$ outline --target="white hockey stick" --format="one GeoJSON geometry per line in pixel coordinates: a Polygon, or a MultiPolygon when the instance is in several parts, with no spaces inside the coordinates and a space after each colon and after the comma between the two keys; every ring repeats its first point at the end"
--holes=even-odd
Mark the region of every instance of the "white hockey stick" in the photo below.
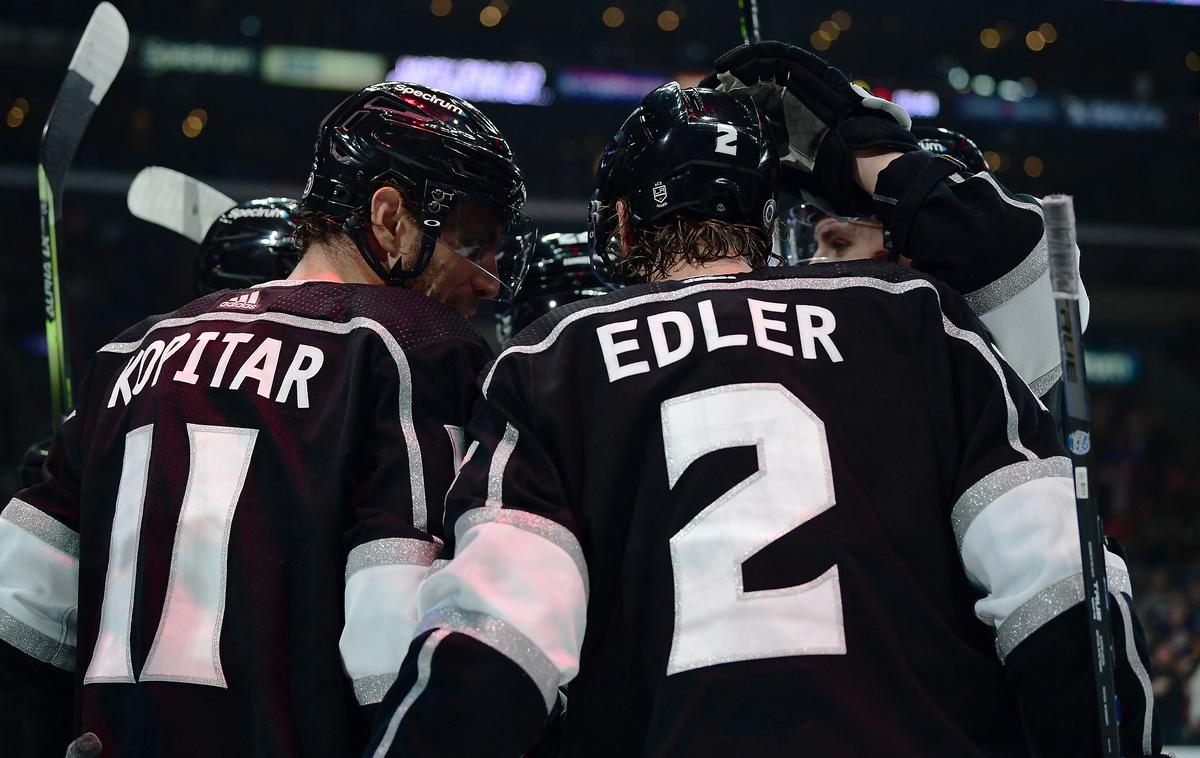
{"type": "Polygon", "coordinates": [[[237,204],[233,199],[199,180],[169,168],[158,166],[151,166],[141,170],[130,185],[127,196],[127,204],[130,211],[136,217],[163,227],[192,240],[198,244],[202,243],[210,227],[220,215],[237,204]]]}

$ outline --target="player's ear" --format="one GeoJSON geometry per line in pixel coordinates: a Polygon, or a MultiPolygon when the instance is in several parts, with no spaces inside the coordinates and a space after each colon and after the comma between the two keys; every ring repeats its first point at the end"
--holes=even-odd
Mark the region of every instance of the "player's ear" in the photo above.
{"type": "Polygon", "coordinates": [[[384,186],[376,190],[372,195],[370,213],[371,224],[376,240],[384,250],[390,252],[396,249],[401,233],[400,223],[403,216],[403,200],[398,190],[390,186],[384,186]]]}
{"type": "Polygon", "coordinates": [[[404,196],[396,187],[384,186],[376,190],[372,196],[370,216],[373,233],[379,248],[377,252],[386,265],[391,266],[404,252],[412,249],[411,237],[418,233],[413,219],[413,215],[407,207],[404,196]]]}

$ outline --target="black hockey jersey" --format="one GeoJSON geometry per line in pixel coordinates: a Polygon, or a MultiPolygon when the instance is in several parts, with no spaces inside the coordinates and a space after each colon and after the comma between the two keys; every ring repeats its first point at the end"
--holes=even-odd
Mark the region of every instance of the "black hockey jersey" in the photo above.
{"type": "MultiPolygon", "coordinates": [[[[1061,369],[1057,323],[1048,266],[1048,248],[1040,199],[1010,192],[988,171],[971,174],[954,160],[919,150],[899,156],[880,173],[872,207],[888,229],[895,249],[911,260],[913,267],[950,285],[960,294],[989,331],[1009,363],[1037,395],[1053,407],[1059,404],[1061,369]]],[[[1079,284],[1081,316],[1086,329],[1090,304],[1081,280],[1079,284]]]]}
{"type": "MultiPolygon", "coordinates": [[[[515,755],[530,746],[562,684],[569,703],[561,734],[564,756],[746,756],[750,755],[1026,756],[1018,699],[1048,684],[1035,667],[1016,673],[1005,663],[1078,604],[1083,597],[1070,465],[1047,413],[991,344],[975,316],[950,288],[895,264],[861,261],[638,286],[556,310],[519,335],[488,370],[469,436],[476,440],[447,500],[447,527],[455,558],[423,581],[418,596],[422,620],[399,677],[383,702],[368,755],[515,755]]],[[[1086,711],[1074,724],[1061,711],[1029,726],[1042,746],[1057,746],[1055,730],[1086,746],[1086,711]]],[[[1081,667],[1063,673],[1071,685],[1091,683],[1082,620],[1077,618],[1081,667]]],[[[1124,562],[1108,554],[1109,581],[1120,594],[1130,592],[1124,562]]],[[[1151,723],[1132,692],[1125,713],[1138,734],[1151,723]]]]}
{"type": "Polygon", "coordinates": [[[350,756],[362,750],[371,718],[360,706],[378,702],[396,674],[416,619],[414,589],[438,552],[444,496],[462,453],[462,432],[477,394],[475,379],[491,353],[466,320],[442,304],[401,288],[324,282],[282,281],[206,296],[171,314],[147,319],[98,351],[83,383],[77,413],[67,420],[48,460],[49,481],[16,494],[0,515],[0,706],[5,728],[3,755],[61,755],[69,739],[84,730],[98,733],[106,756],[350,756]],[[75,686],[77,714],[72,729],[57,715],[53,669],[60,691],[75,686]]]}

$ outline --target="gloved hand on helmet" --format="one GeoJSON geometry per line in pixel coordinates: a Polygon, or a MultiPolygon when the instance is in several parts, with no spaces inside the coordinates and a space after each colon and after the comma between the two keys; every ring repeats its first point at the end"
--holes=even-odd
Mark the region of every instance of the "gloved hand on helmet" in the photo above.
{"type": "Polygon", "coordinates": [[[767,41],[737,47],[716,60],[713,73],[700,85],[725,91],[743,90],[750,94],[776,134],[785,180],[824,197],[840,214],[865,215],[870,212],[870,197],[853,180],[854,151],[869,150],[906,152],[920,148],[910,131],[911,119],[903,107],[875,96],[849,81],[844,74],[807,50],[781,42],[767,41]]]}

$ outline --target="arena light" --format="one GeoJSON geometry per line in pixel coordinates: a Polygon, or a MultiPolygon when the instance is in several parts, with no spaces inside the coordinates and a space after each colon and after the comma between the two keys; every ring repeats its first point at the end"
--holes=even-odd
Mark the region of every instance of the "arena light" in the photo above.
{"type": "Polygon", "coordinates": [[[1104,350],[1085,351],[1085,364],[1089,382],[1100,384],[1117,385],[1134,383],[1139,378],[1141,363],[1139,354],[1132,350],[1122,350],[1118,349],[1104,350]]]}
{"type": "Polygon", "coordinates": [[[1057,101],[1047,97],[1039,97],[1025,98],[1018,102],[1011,102],[994,97],[969,94],[956,97],[952,102],[954,114],[961,118],[985,122],[1012,123],[1031,125],[1054,125],[1060,121],[1061,115],[1057,101]]]}
{"type": "Polygon", "coordinates": [[[971,78],[971,89],[978,95],[985,97],[990,97],[995,93],[996,83],[995,79],[989,75],[983,74],[978,74],[971,78]]]}
{"type": "Polygon", "coordinates": [[[1014,80],[1005,79],[998,82],[996,86],[996,94],[1002,99],[1012,102],[1016,102],[1025,97],[1025,89],[1022,84],[1014,80]]]}
{"type": "Polygon", "coordinates": [[[1100,99],[1087,99],[1070,97],[1065,99],[1064,106],[1065,119],[1068,125],[1075,128],[1138,131],[1158,131],[1166,128],[1168,120],[1166,112],[1161,106],[1150,103],[1100,99]]]}
{"type": "Polygon", "coordinates": [[[649,92],[667,81],[666,75],[643,72],[634,72],[584,68],[568,68],[561,72],[556,81],[556,90],[560,96],[569,99],[600,102],[639,102],[649,92]]]}
{"type": "Polygon", "coordinates": [[[966,69],[960,66],[953,66],[947,73],[947,77],[948,81],[952,87],[960,92],[967,92],[970,88],[970,74],[966,69]]]}
{"type": "Polygon", "coordinates": [[[263,51],[260,71],[263,81],[269,84],[320,89],[352,91],[381,80],[386,69],[385,60],[380,56],[364,52],[316,48],[284,46],[268,46],[263,51]]]}
{"type": "Polygon", "coordinates": [[[175,42],[151,37],[146,39],[139,45],[141,66],[144,73],[151,76],[172,72],[224,75],[253,75],[258,64],[254,49],[242,46],[217,45],[201,42],[175,42]]]}
{"type": "Polygon", "coordinates": [[[610,28],[618,28],[624,23],[625,15],[623,11],[618,7],[614,6],[610,6],[603,11],[602,16],[602,20],[605,25],[610,28]]]}
{"type": "Polygon", "coordinates": [[[940,98],[934,91],[926,90],[897,89],[892,93],[892,101],[904,108],[912,117],[921,118],[934,118],[938,116],[941,109],[940,98]]]}
{"type": "Polygon", "coordinates": [[[398,58],[393,69],[386,76],[387,80],[418,82],[471,101],[532,105],[546,105],[549,100],[545,91],[546,72],[543,66],[535,62],[515,61],[511,62],[474,59],[459,59],[431,56],[403,56],[398,58]]]}

